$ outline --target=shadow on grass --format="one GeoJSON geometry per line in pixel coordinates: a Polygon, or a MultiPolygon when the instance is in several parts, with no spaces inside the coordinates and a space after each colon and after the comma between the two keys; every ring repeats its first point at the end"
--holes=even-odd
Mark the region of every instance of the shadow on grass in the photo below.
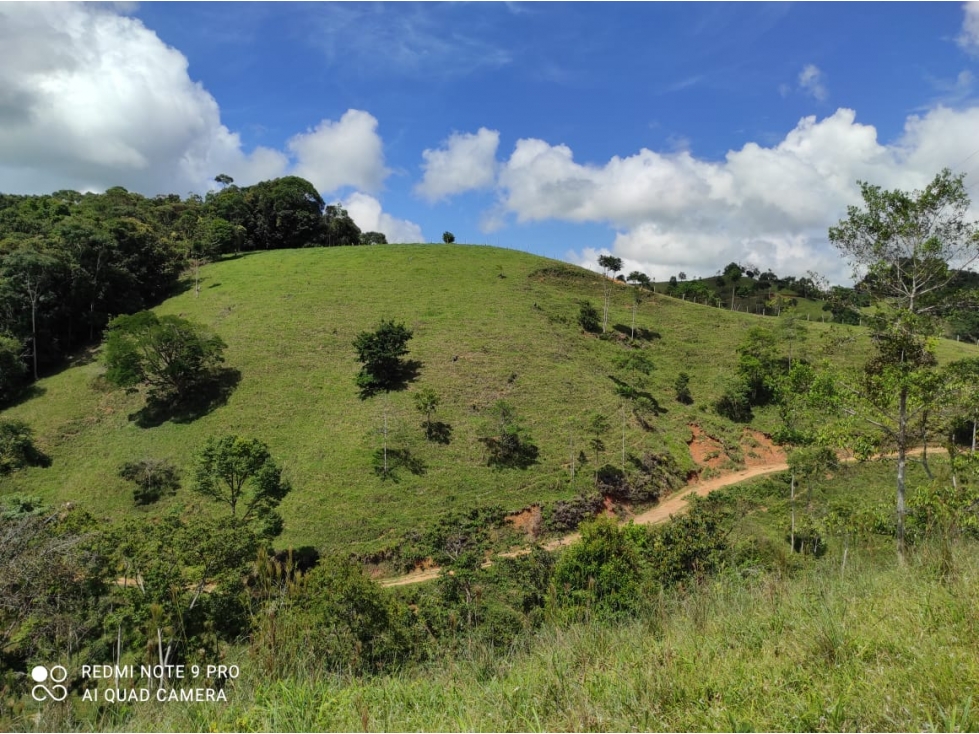
{"type": "Polygon", "coordinates": [[[659,404],[658,400],[647,391],[641,390],[634,387],[612,375],[608,375],[609,379],[615,384],[615,392],[619,396],[635,402],[637,406],[656,415],[661,415],[669,412],[659,404]]]}
{"type": "Polygon", "coordinates": [[[450,443],[453,429],[451,425],[447,423],[439,421],[434,421],[430,424],[422,424],[426,431],[426,436],[429,441],[447,446],[450,443]]]}
{"type": "Polygon", "coordinates": [[[47,392],[46,388],[33,384],[29,384],[20,390],[8,401],[2,404],[2,409],[10,408],[21,404],[35,398],[43,395],[47,392]]]}
{"type": "Polygon", "coordinates": [[[389,448],[386,452],[386,458],[384,449],[377,449],[373,455],[374,472],[383,480],[389,480],[397,484],[400,480],[399,474],[402,469],[416,476],[425,475],[427,467],[421,459],[408,448],[396,449],[389,448]]]}
{"type": "Polygon", "coordinates": [[[500,469],[509,468],[527,469],[538,463],[539,450],[536,445],[528,441],[521,441],[515,445],[505,446],[497,437],[479,439],[488,447],[490,455],[487,464],[492,467],[500,469]]]}
{"type": "MultiPolygon", "coordinates": [[[[635,339],[641,341],[651,341],[663,338],[660,333],[646,328],[637,326],[635,329],[635,339]]],[[[620,324],[615,324],[612,328],[617,332],[631,339],[633,331],[631,326],[620,324]]]]}
{"type": "Polygon", "coordinates": [[[190,423],[212,412],[216,409],[226,404],[241,380],[241,372],[233,368],[220,368],[212,373],[208,378],[197,385],[195,389],[182,399],[168,401],[155,398],[148,399],[145,407],[130,415],[129,419],[134,421],[140,428],[150,428],[157,427],[168,421],[178,424],[190,423]]]}
{"type": "Polygon", "coordinates": [[[364,400],[382,392],[394,392],[403,390],[418,379],[423,363],[418,360],[406,360],[400,364],[399,369],[388,377],[384,382],[374,382],[369,385],[361,386],[359,398],[364,400]]]}

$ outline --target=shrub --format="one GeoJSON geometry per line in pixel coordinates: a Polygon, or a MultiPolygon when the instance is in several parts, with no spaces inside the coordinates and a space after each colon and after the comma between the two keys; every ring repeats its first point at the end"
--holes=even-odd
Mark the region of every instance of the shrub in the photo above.
{"type": "Polygon", "coordinates": [[[135,484],[133,491],[134,501],[139,506],[156,502],[165,494],[174,495],[179,487],[179,471],[171,462],[164,460],[145,459],[137,462],[128,462],[122,465],[119,471],[120,477],[135,484]]]}
{"type": "Polygon", "coordinates": [[[583,301],[580,305],[578,319],[578,323],[584,331],[591,333],[597,333],[601,331],[601,325],[598,311],[589,301],[583,301]]]}
{"type": "Polygon", "coordinates": [[[50,464],[50,459],[35,447],[33,440],[33,431],[26,422],[18,420],[0,420],[0,475],[5,475],[22,468],[29,466],[46,466],[50,464]]]}
{"type": "Polygon", "coordinates": [[[689,375],[685,372],[680,372],[675,380],[674,385],[676,400],[682,404],[689,405],[693,403],[693,399],[689,387],[689,375]]]}
{"type": "Polygon", "coordinates": [[[356,383],[361,390],[361,397],[366,397],[382,390],[393,390],[405,379],[406,366],[400,358],[409,352],[406,345],[414,334],[403,324],[395,324],[393,320],[381,321],[375,331],[359,333],[353,343],[358,359],[363,365],[356,379],[356,383]]]}
{"type": "Polygon", "coordinates": [[[583,495],[567,500],[556,501],[554,505],[543,512],[542,523],[545,529],[552,532],[569,532],[574,530],[585,520],[593,519],[603,506],[603,500],[600,494],[583,495]]]}

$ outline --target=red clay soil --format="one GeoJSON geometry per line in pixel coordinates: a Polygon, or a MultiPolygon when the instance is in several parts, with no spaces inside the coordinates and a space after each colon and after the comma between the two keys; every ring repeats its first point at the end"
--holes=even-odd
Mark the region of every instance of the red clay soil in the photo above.
{"type": "Polygon", "coordinates": [[[703,467],[708,467],[716,469],[720,468],[728,459],[721,442],[707,434],[697,424],[690,424],[692,437],[688,444],[689,451],[695,463],[703,467]]]}
{"type": "Polygon", "coordinates": [[[542,514],[540,505],[533,505],[518,512],[506,515],[505,522],[512,524],[515,529],[524,533],[530,541],[536,539],[540,532],[542,514]]]}
{"type": "Polygon", "coordinates": [[[785,461],[787,456],[782,448],[774,444],[768,435],[752,429],[746,429],[742,437],[741,444],[746,467],[764,466],[785,461]]]}

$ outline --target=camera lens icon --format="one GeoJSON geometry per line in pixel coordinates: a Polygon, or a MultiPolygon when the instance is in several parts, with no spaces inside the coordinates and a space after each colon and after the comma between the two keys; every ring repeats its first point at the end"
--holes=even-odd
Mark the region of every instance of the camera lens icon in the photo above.
{"type": "Polygon", "coordinates": [[[67,688],[61,684],[67,679],[68,674],[66,668],[57,664],[49,669],[42,665],[37,665],[31,671],[30,676],[37,684],[32,689],[32,697],[37,701],[44,701],[49,698],[55,701],[63,701],[68,694],[67,688]],[[49,680],[54,684],[50,687],[43,684],[49,680]]]}

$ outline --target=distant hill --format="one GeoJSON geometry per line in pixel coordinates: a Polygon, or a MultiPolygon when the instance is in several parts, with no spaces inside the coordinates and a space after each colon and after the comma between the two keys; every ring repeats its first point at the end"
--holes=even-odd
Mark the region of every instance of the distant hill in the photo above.
{"type": "MultiPolygon", "coordinates": [[[[281,506],[286,528],[279,544],[315,545],[325,550],[377,551],[447,510],[499,504],[506,512],[570,497],[592,486],[596,467],[621,464],[623,445],[628,456],[670,452],[682,473],[696,469],[687,447],[693,424],[704,428],[728,446],[735,463],[744,428],[720,418],[708,407],[722,392],[736,359],[735,349],[750,326],[772,322],[759,316],[648,293],[635,314],[636,341],[631,347],[633,286],[612,288],[609,339],[584,332],[577,322],[582,300],[601,308],[603,278],[590,271],[520,252],[478,246],[389,245],[250,253],[203,267],[199,298],[192,288],[158,306],[157,313],[182,315],[209,325],[227,342],[226,365],[239,371],[242,379],[225,403],[194,420],[139,425],[143,396],[105,388],[96,353],[37,383],[32,397],[3,412],[5,417],[27,420],[35,429],[38,446],[52,459],[51,467],[26,469],[0,480],[0,493],[25,492],[52,503],[70,501],[108,518],[135,512],[161,513],[176,505],[199,502],[186,488],[192,455],[207,437],[234,432],[266,441],[295,488],[281,506]],[[382,318],[403,321],[414,333],[407,358],[417,361],[417,377],[405,390],[361,400],[353,380],[359,367],[352,344],[357,333],[374,328],[382,318]],[[495,402],[508,401],[538,449],[536,462],[524,468],[488,467],[485,437],[495,402]],[[121,463],[145,458],[169,459],[183,469],[183,487],[176,496],[144,509],[134,508],[131,486],[117,475],[121,463]],[[429,386],[442,398],[435,418],[447,426],[447,444],[426,441],[412,395],[429,386]],[[404,467],[389,481],[374,473],[373,454],[383,446],[386,415],[388,447],[410,453],[417,474],[404,467]],[[689,373],[693,405],[677,403],[673,385],[680,370],[689,373]],[[656,368],[645,378],[622,359],[641,348],[656,368]],[[625,404],[624,389],[647,395],[650,401],[642,417],[625,404]],[[571,456],[575,455],[576,481],[570,481],[571,456]]],[[[830,328],[812,318],[809,329],[816,333],[830,328]]],[[[768,419],[763,411],[754,423],[764,431],[768,419]]],[[[964,357],[965,347],[942,347],[964,357]]]]}

